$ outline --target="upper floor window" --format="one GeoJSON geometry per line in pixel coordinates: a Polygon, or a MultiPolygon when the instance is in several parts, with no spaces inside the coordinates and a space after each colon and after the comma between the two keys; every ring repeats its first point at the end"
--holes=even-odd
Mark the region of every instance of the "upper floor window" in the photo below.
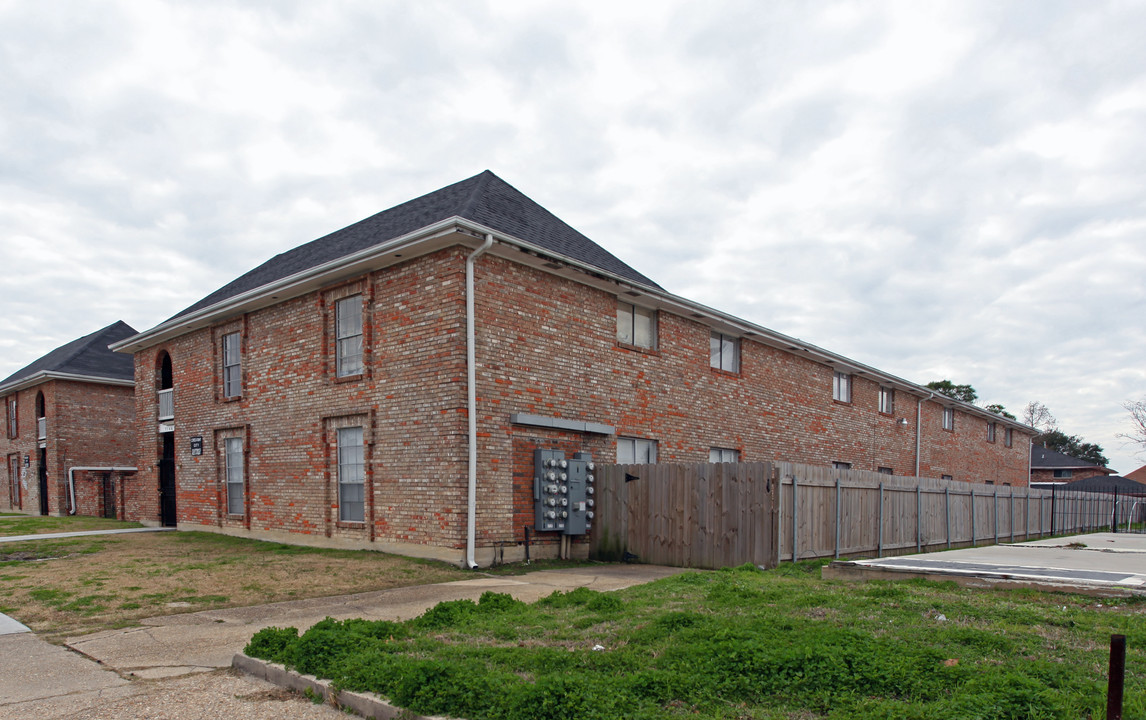
{"type": "Polygon", "coordinates": [[[852,376],[848,373],[836,371],[833,377],[833,400],[849,404],[852,400],[852,376]]]}
{"type": "Polygon", "coordinates": [[[14,438],[18,437],[18,412],[17,396],[15,394],[8,397],[6,402],[7,416],[7,420],[6,425],[8,438],[14,438]]]}
{"type": "Polygon", "coordinates": [[[233,515],[243,515],[245,510],[244,493],[244,463],[243,440],[238,437],[229,437],[224,439],[224,453],[225,475],[227,494],[227,513],[233,515]]]}
{"type": "Polygon", "coordinates": [[[833,469],[840,470],[849,470],[852,468],[852,464],[848,462],[834,461],[832,464],[833,469]]]}
{"type": "Polygon", "coordinates": [[[363,348],[362,295],[355,295],[336,301],[336,372],[337,378],[363,374],[363,348]]]}
{"type": "Polygon", "coordinates": [[[657,460],[657,441],[638,438],[617,437],[617,464],[655,464],[657,460]]]}
{"type": "Polygon", "coordinates": [[[997,427],[995,422],[987,422],[987,441],[991,443],[996,442],[996,427],[997,427]]]}
{"type": "Polygon", "coordinates": [[[709,463],[740,463],[740,454],[739,450],[734,449],[714,447],[710,449],[709,463]]]}
{"type": "Polygon", "coordinates": [[[955,413],[954,408],[944,407],[942,410],[942,430],[953,431],[954,429],[954,425],[955,413]]]}
{"type": "Polygon", "coordinates": [[[953,481],[954,479],[952,475],[947,474],[943,474],[942,476],[941,474],[941,480],[948,481],[953,481]]]}
{"type": "Polygon", "coordinates": [[[241,336],[239,332],[234,332],[223,335],[222,342],[223,372],[223,395],[227,398],[239,397],[241,393],[241,336]]]}
{"type": "Polygon", "coordinates": [[[881,474],[890,475],[894,475],[894,470],[890,467],[881,466],[876,470],[881,474]]]}
{"type": "Polygon", "coordinates": [[[617,342],[642,348],[652,349],[656,347],[657,321],[656,311],[638,306],[622,301],[618,301],[617,308],[617,342]]]}
{"type": "Polygon", "coordinates": [[[894,414],[894,398],[895,392],[893,388],[885,387],[880,386],[879,395],[879,412],[885,414],[894,414]]]}
{"type": "Polygon", "coordinates": [[[1005,446],[1009,448],[1013,446],[1013,428],[1005,428],[1004,433],[1004,442],[1005,446]]]}
{"type": "Polygon", "coordinates": [[[740,373],[740,342],[738,338],[713,331],[710,335],[710,367],[734,373],[740,373]]]}
{"type": "Polygon", "coordinates": [[[1053,471],[1053,477],[1056,479],[1070,479],[1073,475],[1073,471],[1070,469],[1057,469],[1053,471]]]}
{"type": "Polygon", "coordinates": [[[365,465],[362,427],[345,427],[337,430],[338,454],[339,520],[346,522],[364,522],[364,494],[365,465]]]}

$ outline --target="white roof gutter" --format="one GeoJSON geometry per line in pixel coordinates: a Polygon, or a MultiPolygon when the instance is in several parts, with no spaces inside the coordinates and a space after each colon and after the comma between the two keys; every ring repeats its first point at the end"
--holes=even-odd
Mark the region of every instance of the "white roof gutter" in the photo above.
{"type": "Polygon", "coordinates": [[[61,380],[103,384],[127,387],[134,387],[134,380],[130,380],[89,375],[58,372],[54,371],[41,371],[29,376],[18,379],[4,385],[0,385],[0,395],[25,389],[52,380],[61,380]]]}

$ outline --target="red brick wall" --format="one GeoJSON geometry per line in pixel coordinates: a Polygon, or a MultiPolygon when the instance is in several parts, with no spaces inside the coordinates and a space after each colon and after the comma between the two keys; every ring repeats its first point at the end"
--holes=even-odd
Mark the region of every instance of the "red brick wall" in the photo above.
{"type": "MultiPolygon", "coordinates": [[[[44,393],[46,425],[46,456],[48,472],[48,510],[50,515],[62,515],[68,512],[67,469],[79,466],[134,466],[134,403],[132,387],[62,380],[48,380],[18,392],[19,437],[13,440],[0,436],[0,457],[15,453],[30,458],[22,504],[24,511],[36,514],[40,511],[39,481],[38,477],[40,455],[36,417],[36,398],[39,391],[44,393]]],[[[3,489],[0,493],[0,507],[12,508],[7,466],[3,470],[3,489]]]]}
{"type": "MultiPolygon", "coordinates": [[[[181,526],[334,544],[364,545],[457,558],[465,543],[467,502],[464,277],[465,249],[452,248],[241,316],[136,354],[139,471],[128,492],[139,518],[157,520],[156,368],[160,351],[170,352],[174,368],[178,518],[181,526]],[[367,523],[338,522],[335,429],[349,423],[365,426],[367,523]],[[333,302],[358,291],[368,298],[364,315],[365,374],[346,382],[333,377],[333,302]],[[225,512],[220,438],[230,432],[245,438],[247,512],[234,518],[225,512]],[[236,331],[243,333],[243,396],[235,401],[221,398],[221,336],[236,331]],[[203,455],[190,454],[190,437],[203,437],[203,455]]],[[[661,312],[658,319],[658,350],[644,353],[615,343],[616,296],[488,255],[477,262],[479,478],[477,538],[479,549],[522,541],[524,525],[532,525],[532,451],[536,447],[591,451],[600,463],[615,460],[616,437],[513,426],[509,415],[519,412],[615,425],[618,434],[658,440],[660,462],[706,462],[710,447],[737,448],[745,461],[781,460],[822,465],[841,460],[866,471],[886,466],[903,475],[914,474],[917,400],[900,392],[892,416],[878,413],[878,383],[855,376],[851,404],[832,401],[833,369],[744,338],[738,375],[709,368],[709,328],[693,319],[661,312]]],[[[986,441],[986,421],[957,411],[955,432],[941,431],[939,403],[923,403],[921,474],[926,476],[953,475],[956,479],[1026,483],[1028,437],[1016,433],[1013,448],[986,441]]]]}

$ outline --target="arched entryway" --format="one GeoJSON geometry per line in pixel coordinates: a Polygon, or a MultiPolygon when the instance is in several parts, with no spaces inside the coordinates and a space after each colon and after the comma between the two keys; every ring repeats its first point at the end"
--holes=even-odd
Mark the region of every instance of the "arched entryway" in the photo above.
{"type": "Polygon", "coordinates": [[[173,375],[173,367],[170,355],[164,350],[159,356],[157,366],[157,374],[159,447],[159,477],[160,521],[163,526],[172,527],[177,525],[174,416],[173,375]]]}

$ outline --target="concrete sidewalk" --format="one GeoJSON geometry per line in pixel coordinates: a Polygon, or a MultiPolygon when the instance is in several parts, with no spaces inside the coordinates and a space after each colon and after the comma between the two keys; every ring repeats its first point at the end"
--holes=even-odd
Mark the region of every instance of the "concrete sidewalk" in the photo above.
{"type": "Polygon", "coordinates": [[[142,627],[100,632],[67,640],[65,645],[125,675],[144,678],[159,678],[229,667],[234,654],[240,652],[255,632],[267,626],[294,626],[301,631],[327,617],[403,620],[418,616],[438,602],[465,598],[476,600],[486,591],[507,593],[529,603],[555,592],[585,587],[601,591],[616,590],[680,573],[682,569],[643,565],[604,565],[566,569],[537,571],[518,576],[478,576],[473,579],[433,585],[398,588],[375,592],[166,616],[144,619],[142,627]]]}
{"type": "Polygon", "coordinates": [[[89,536],[150,532],[172,532],[177,530],[173,527],[146,527],[142,528],[136,528],[80,531],[59,533],[49,533],[13,536],[0,536],[0,543],[8,543],[89,536]]]}

